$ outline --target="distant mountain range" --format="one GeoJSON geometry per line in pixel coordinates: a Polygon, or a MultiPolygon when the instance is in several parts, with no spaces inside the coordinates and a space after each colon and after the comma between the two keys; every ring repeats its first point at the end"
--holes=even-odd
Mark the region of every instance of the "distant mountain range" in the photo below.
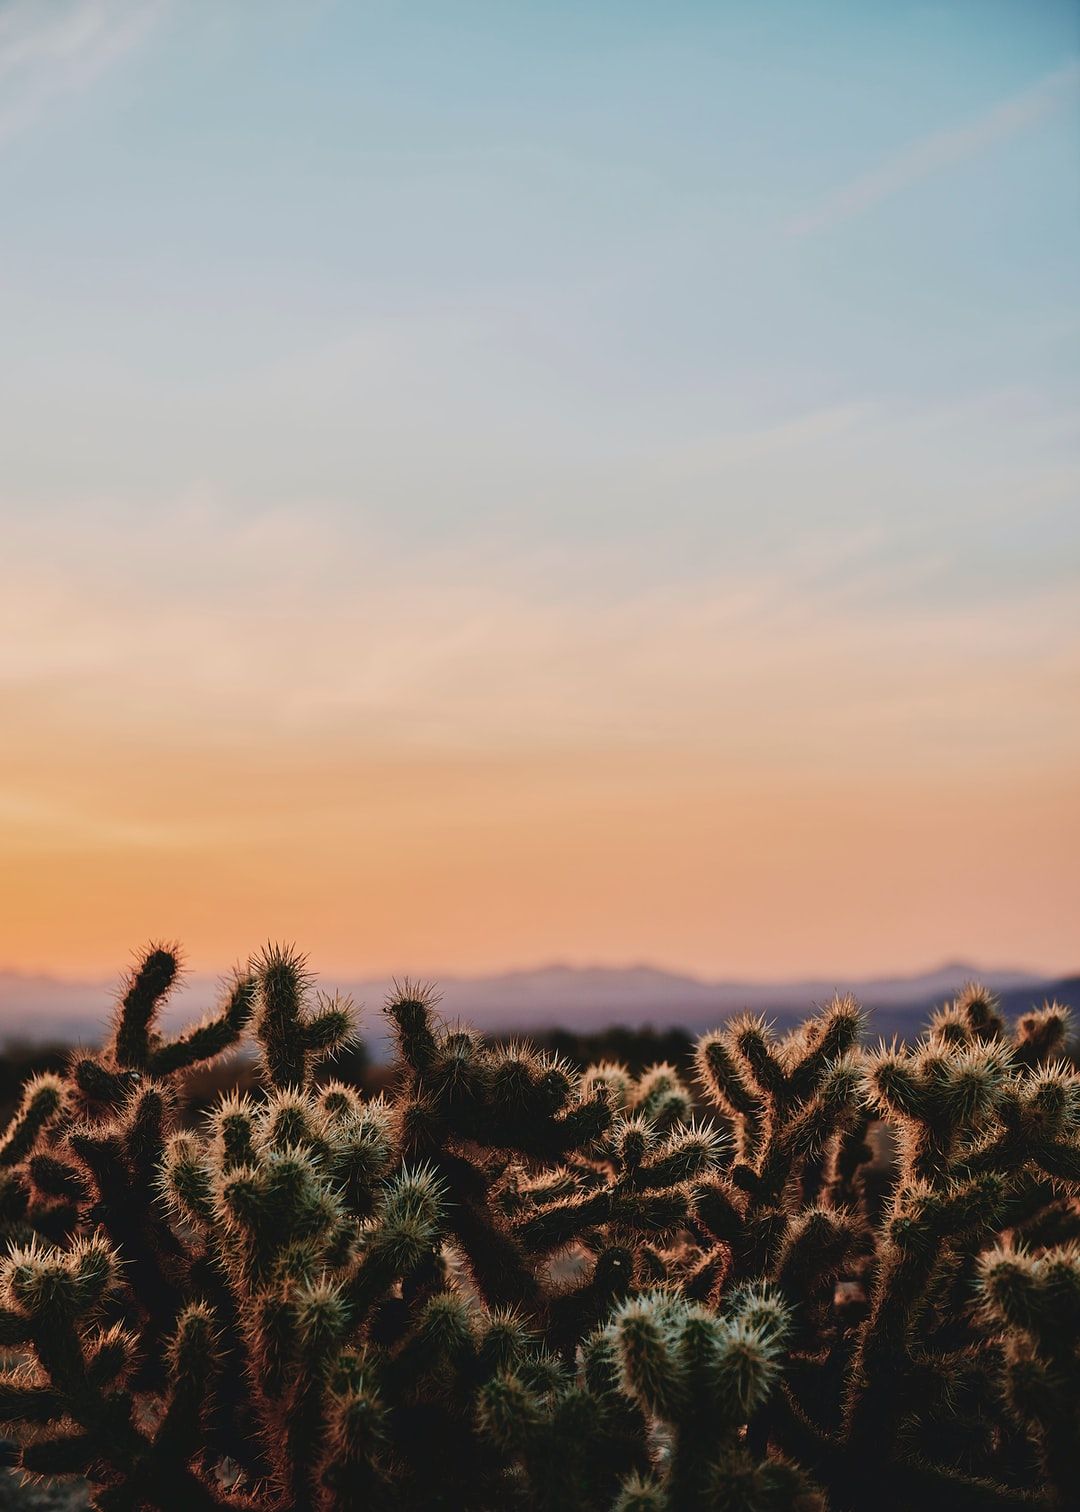
{"type": "MultiPolygon", "coordinates": [[[[442,978],[440,1012],[449,1019],[463,1018],[483,1031],[530,1030],[559,1027],[584,1032],[619,1024],[629,1027],[682,1028],[697,1033],[744,1009],[762,1012],[782,1025],[798,1019],[838,991],[852,992],[871,1013],[874,1033],[912,1037],[930,1009],[951,997],[969,980],[979,980],[1001,995],[1006,1010],[1013,1015],[1051,996],[1080,1011],[1080,975],[1055,980],[1020,970],[988,970],[957,961],[915,976],[862,979],[844,978],[772,982],[708,981],[643,965],[618,968],[556,965],[483,977],[442,978]]],[[[0,971],[0,1042],[93,1042],[99,1038],[115,993],[111,983],[72,983],[47,977],[0,971]]],[[[325,983],[351,995],[360,1009],[359,1028],[376,1056],[384,1052],[386,1037],[379,1008],[392,984],[386,978],[325,983]]],[[[172,1029],[199,1017],[216,993],[214,980],[191,976],[170,1003],[165,1020],[172,1029]]]]}

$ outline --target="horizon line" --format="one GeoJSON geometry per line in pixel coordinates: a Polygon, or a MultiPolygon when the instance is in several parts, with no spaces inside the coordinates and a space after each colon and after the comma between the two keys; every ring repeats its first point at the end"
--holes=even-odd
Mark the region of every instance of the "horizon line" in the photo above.
{"type": "MultiPolygon", "coordinates": [[[[918,979],[949,973],[1015,977],[1033,982],[1061,980],[1080,973],[1080,965],[1065,971],[1008,964],[991,964],[951,957],[921,968],[875,969],[870,972],[786,972],[778,976],[758,975],[712,976],[677,966],[639,959],[617,963],[593,961],[577,962],[556,957],[538,961],[534,964],[475,971],[432,971],[374,970],[357,967],[316,973],[320,981],[385,982],[409,977],[437,986],[454,983],[490,982],[513,977],[537,976],[552,972],[625,974],[643,972],[682,979],[704,987],[779,987],[851,982],[863,984],[918,979]]],[[[32,969],[0,963],[0,977],[51,983],[63,987],[91,987],[111,990],[125,977],[125,967],[104,976],[32,969]]],[[[176,984],[181,990],[188,984],[226,980],[238,967],[195,969],[186,966],[181,955],[181,967],[176,984]]]]}

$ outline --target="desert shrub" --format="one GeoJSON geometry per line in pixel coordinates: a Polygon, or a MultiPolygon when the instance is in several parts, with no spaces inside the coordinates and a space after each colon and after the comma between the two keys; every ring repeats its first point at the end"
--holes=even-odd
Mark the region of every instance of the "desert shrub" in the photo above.
{"type": "Polygon", "coordinates": [[[581,1069],[524,1044],[495,1044],[439,1020],[432,995],[406,982],[385,1006],[398,1044],[396,1078],[386,1095],[362,1096],[331,1064],[352,1041],[349,1004],[317,996],[301,957],[270,948],[228,986],[221,1008],[188,1034],[164,1041],[155,1023],[178,970],[174,950],[152,948],[124,987],[107,1047],[31,1080],[0,1146],[0,1212],[11,1250],[0,1272],[0,1336],[12,1366],[0,1380],[0,1409],[29,1475],[86,1477],[99,1509],[549,1509],[553,1512],[799,1512],[1074,1506],[1078,1474],[1080,1081],[1066,1057],[1066,1013],[1050,1004],[1007,1030],[989,994],[969,988],[912,1047],[863,1049],[858,1006],[839,998],[784,1038],[756,1018],[737,1019],[698,1042],[690,1072],[663,1061],[635,1072],[614,1059],[581,1069]],[[194,1125],[183,1092],[204,1099],[220,1059],[248,1037],[259,1055],[247,1089],[223,1091],[194,1125]]]}

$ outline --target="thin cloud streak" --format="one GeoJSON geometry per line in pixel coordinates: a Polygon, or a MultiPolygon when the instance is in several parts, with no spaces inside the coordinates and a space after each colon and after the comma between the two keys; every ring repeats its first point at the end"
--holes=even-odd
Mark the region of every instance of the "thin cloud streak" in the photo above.
{"type": "Polygon", "coordinates": [[[48,6],[37,0],[15,0],[0,18],[0,82],[5,100],[0,111],[0,149],[44,119],[61,102],[82,92],[142,43],[167,9],[165,0],[145,0],[145,4],[122,0],[76,0],[68,5],[48,6]]]}
{"type": "Polygon", "coordinates": [[[1005,100],[980,117],[960,127],[938,132],[923,138],[824,198],[816,207],[790,221],[785,228],[788,236],[801,237],[826,231],[853,218],[881,202],[934,175],[978,155],[996,143],[1011,138],[1080,95],[1080,60],[1046,75],[1029,88],[1005,100]]]}
{"type": "MultiPolygon", "coordinates": [[[[924,548],[899,558],[874,531],[826,533],[791,560],[732,567],[720,561],[697,581],[609,586],[585,595],[564,589],[571,576],[553,553],[542,583],[509,553],[474,566],[348,534],[302,510],[230,528],[226,514],[209,508],[160,519],[109,562],[94,554],[101,519],[67,521],[74,560],[61,561],[50,547],[56,528],[17,543],[1,575],[5,622],[0,681],[28,771],[52,750],[85,768],[92,747],[106,766],[135,740],[161,749],[289,749],[309,763],[329,749],[376,747],[384,753],[487,751],[533,759],[540,751],[668,747],[720,751],[739,764],[883,766],[917,757],[919,743],[931,729],[952,763],[971,764],[991,747],[1021,772],[1046,765],[1050,729],[1067,763],[1079,737],[1068,694],[1077,666],[1061,631],[1073,623],[1073,585],[1015,584],[1007,602],[961,593],[937,602],[944,564],[924,548]],[[217,561],[229,584],[223,595],[206,576],[217,561]],[[332,574],[334,558],[347,560],[348,592],[332,574]],[[147,568],[167,559],[174,565],[168,581],[147,568]]],[[[605,583],[605,552],[592,557],[593,581],[605,583]]]]}

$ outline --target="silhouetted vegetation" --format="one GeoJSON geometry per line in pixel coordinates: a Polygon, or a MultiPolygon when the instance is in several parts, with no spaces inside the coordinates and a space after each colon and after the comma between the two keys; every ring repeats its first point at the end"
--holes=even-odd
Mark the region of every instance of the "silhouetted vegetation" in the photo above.
{"type": "MultiPolygon", "coordinates": [[[[757,1018],[738,1018],[693,1046],[693,1093],[680,1044],[641,1035],[606,1041],[599,1061],[593,1037],[558,1036],[546,1047],[495,1043],[439,1021],[431,994],[407,984],[386,1004],[398,1051],[389,1095],[364,1095],[340,1074],[353,1033],[348,1003],[317,996],[301,957],[271,948],[232,983],[218,1011],[172,1042],[155,1025],[178,969],[174,951],[156,946],[127,981],[107,1046],[34,1071],[0,1145],[0,1218],[12,1248],[0,1274],[0,1335],[14,1365],[0,1379],[0,1417],[19,1439],[22,1469],[39,1477],[85,1476],[100,1509],[548,1509],[552,1512],[793,1512],[1074,1506],[1080,1459],[1080,1081],[1069,1055],[1067,1011],[1049,1004],[1007,1028],[991,995],[971,987],[911,1046],[864,1049],[859,1006],[841,997],[783,1038],[757,1018]]],[[[362,1055],[351,1051],[350,1076],[371,1076],[362,1055]]]]}
{"type": "MultiPolygon", "coordinates": [[[[531,1034],[530,1039],[537,1049],[563,1058],[580,1069],[605,1060],[619,1061],[636,1076],[647,1067],[663,1061],[685,1068],[690,1067],[695,1039],[686,1031],[679,1028],[660,1030],[647,1026],[640,1029],[613,1026],[607,1029],[580,1034],[559,1027],[531,1034]]],[[[492,1043],[504,1043],[512,1036],[490,1036],[492,1043]]]]}

